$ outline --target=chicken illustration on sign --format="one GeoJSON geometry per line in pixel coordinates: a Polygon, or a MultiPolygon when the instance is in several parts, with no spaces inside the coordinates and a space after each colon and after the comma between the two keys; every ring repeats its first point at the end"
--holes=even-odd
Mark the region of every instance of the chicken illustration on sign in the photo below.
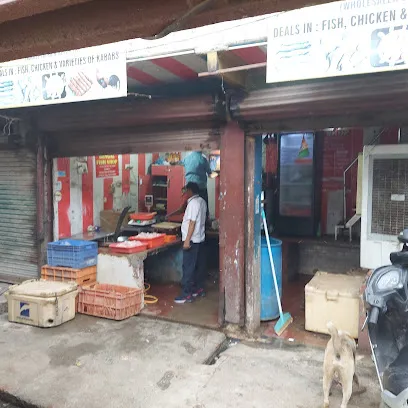
{"type": "Polygon", "coordinates": [[[121,44],[115,44],[83,49],[8,62],[0,65],[0,109],[5,108],[29,106],[33,106],[122,97],[127,95],[126,51],[121,44]]]}

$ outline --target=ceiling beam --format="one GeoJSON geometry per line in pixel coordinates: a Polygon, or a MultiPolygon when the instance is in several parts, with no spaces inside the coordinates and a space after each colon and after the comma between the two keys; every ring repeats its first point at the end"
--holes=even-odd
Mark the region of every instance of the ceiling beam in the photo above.
{"type": "Polygon", "coordinates": [[[232,54],[227,52],[208,52],[207,55],[207,75],[214,75],[222,77],[223,79],[231,85],[236,86],[243,88],[246,88],[247,82],[247,73],[244,71],[233,70],[232,68],[236,68],[237,66],[242,65],[242,61],[232,54]]]}
{"type": "Polygon", "coordinates": [[[61,9],[67,7],[72,6],[91,1],[94,0],[12,0],[0,2],[0,23],[21,19],[44,13],[61,9]]]}

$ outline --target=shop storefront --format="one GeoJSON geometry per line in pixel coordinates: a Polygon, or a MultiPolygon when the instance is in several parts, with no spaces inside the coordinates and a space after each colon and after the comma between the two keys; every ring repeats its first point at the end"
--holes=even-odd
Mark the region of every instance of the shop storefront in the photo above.
{"type": "MultiPolygon", "coordinates": [[[[87,71],[70,76],[65,97],[59,90],[62,78],[59,72],[43,81],[51,80],[46,96],[53,100],[48,107],[5,110],[8,118],[16,117],[33,126],[29,138],[42,141],[38,146],[43,163],[35,169],[35,180],[46,179],[46,183],[37,184],[35,206],[43,205],[44,218],[40,221],[45,241],[88,233],[89,227],[100,227],[102,211],[121,210],[129,205],[135,211],[147,210],[145,196],[154,195],[153,189],[179,171],[175,167],[159,168],[166,153],[180,153],[180,158],[191,150],[220,151],[221,170],[217,179],[209,182],[210,212],[219,230],[211,231],[218,250],[216,310],[217,323],[233,323],[254,332],[260,327],[261,281],[261,191],[264,190],[270,226],[283,242],[283,281],[289,283],[297,278],[296,290],[284,292],[284,304],[295,300],[299,325],[304,323],[302,304],[305,283],[316,270],[324,268],[339,273],[366,266],[360,262],[360,224],[355,224],[351,244],[348,235],[335,240],[333,236],[337,226],[354,216],[358,208],[358,170],[355,164],[343,183],[344,172],[368,143],[399,144],[406,121],[408,85],[403,54],[388,55],[381,43],[386,38],[398,43],[406,32],[402,29],[403,3],[396,2],[389,11],[383,4],[373,12],[367,5],[347,9],[345,1],[306,10],[296,11],[274,18],[268,42],[267,86],[263,69],[267,58],[262,45],[229,49],[219,54],[218,64],[212,65],[214,52],[204,61],[199,55],[193,62],[191,55],[128,62],[127,67],[91,78],[87,71]],[[313,161],[313,182],[306,188],[288,174],[283,176],[284,146],[289,134],[294,135],[294,142],[302,153],[302,163],[313,161]],[[242,84],[242,77],[229,75],[234,71],[247,71],[246,81],[251,84],[244,93],[230,84],[242,84]],[[347,253],[353,253],[352,262],[340,265],[336,262],[347,253]],[[93,98],[85,96],[94,83],[100,87],[93,98]],[[62,99],[82,101],[74,104],[61,104],[62,99]],[[382,15],[381,21],[372,20],[373,13],[382,15]],[[133,86],[124,93],[124,82],[133,86]],[[284,192],[285,182],[293,183],[284,192]],[[262,172],[269,173],[263,183],[262,172]]],[[[31,240],[42,255],[37,265],[44,261],[44,246],[36,235],[31,240]]],[[[87,62],[87,56],[63,58],[63,64],[72,70],[72,59],[87,62]]],[[[30,98],[40,98],[33,87],[22,106],[36,105],[30,98]]],[[[36,65],[36,75],[51,62],[44,61],[36,65]]],[[[174,176],[178,187],[183,184],[182,176],[174,176]]],[[[179,265],[179,258],[175,255],[169,262],[179,265]]],[[[113,57],[116,53],[98,52],[113,57]]]]}
{"type": "MultiPolygon", "coordinates": [[[[305,287],[318,270],[337,274],[365,276],[365,268],[372,268],[388,262],[388,248],[396,249],[396,232],[405,229],[405,216],[399,200],[403,201],[403,158],[398,152],[398,143],[405,143],[403,136],[406,122],[407,73],[402,45],[406,39],[404,2],[375,6],[363,3],[338,2],[282,14],[271,25],[268,40],[268,62],[266,74],[267,84],[243,96],[232,96],[231,103],[232,117],[239,122],[249,136],[263,139],[268,169],[264,186],[269,222],[275,236],[283,241],[283,304],[295,317],[295,323],[287,333],[287,337],[304,340],[305,287]],[[364,161],[369,157],[394,161],[384,163],[384,171],[366,174],[358,159],[360,153],[364,161]],[[374,248],[377,243],[376,256],[370,256],[366,251],[374,248]],[[375,200],[383,202],[382,206],[375,204],[375,200]],[[340,231],[338,238],[334,237],[336,230],[340,231]],[[392,146],[375,148],[384,144],[392,146]],[[389,156],[383,154],[389,148],[389,156]],[[347,227],[352,220],[352,228],[347,227]]],[[[353,318],[357,322],[361,317],[357,313],[353,318]]],[[[267,335],[273,333],[273,329],[267,328],[267,335]]],[[[257,222],[256,214],[253,223],[257,222]]]]}

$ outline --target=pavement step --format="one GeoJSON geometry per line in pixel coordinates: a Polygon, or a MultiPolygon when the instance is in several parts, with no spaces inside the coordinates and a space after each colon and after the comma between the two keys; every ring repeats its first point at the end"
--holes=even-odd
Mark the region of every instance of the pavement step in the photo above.
{"type": "Polygon", "coordinates": [[[8,313],[8,303],[3,294],[2,296],[1,294],[0,299],[0,314],[8,313]]]}
{"type": "Polygon", "coordinates": [[[4,294],[8,289],[10,285],[5,283],[0,283],[0,314],[7,313],[8,311],[8,304],[7,300],[4,295],[4,294]]]}

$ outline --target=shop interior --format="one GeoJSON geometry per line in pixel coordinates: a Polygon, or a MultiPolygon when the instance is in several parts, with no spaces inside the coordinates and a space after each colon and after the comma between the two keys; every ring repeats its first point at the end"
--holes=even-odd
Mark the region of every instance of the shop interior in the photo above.
{"type": "Polygon", "coordinates": [[[206,296],[188,305],[176,305],[173,299],[179,295],[182,272],[181,215],[170,215],[183,205],[182,189],[185,184],[185,170],[182,163],[188,152],[148,153],[61,158],[55,159],[53,164],[54,184],[54,233],[56,239],[66,238],[97,241],[100,255],[98,262],[99,272],[106,275],[106,281],[113,284],[140,287],[142,278],[145,286],[145,305],[142,314],[175,321],[211,327],[218,327],[218,304],[219,260],[218,239],[220,150],[204,151],[212,170],[207,185],[210,218],[206,230],[207,271],[206,296]],[[141,237],[150,235],[156,239],[146,247],[131,247],[141,237]],[[130,268],[123,268],[123,258],[127,258],[130,268]],[[140,256],[140,263],[134,260],[140,256]]]}
{"type": "MultiPolygon", "coordinates": [[[[362,154],[364,146],[389,145],[403,143],[404,134],[402,130],[396,127],[355,127],[293,132],[285,134],[263,134],[263,187],[265,202],[265,208],[269,232],[282,242],[282,263],[283,309],[293,316],[294,322],[281,336],[305,343],[324,346],[327,341],[326,336],[305,330],[305,287],[318,271],[355,276],[365,276],[367,271],[360,268],[360,246],[362,175],[362,154]]],[[[270,313],[277,313],[266,308],[261,314],[262,322],[262,336],[267,337],[275,337],[274,322],[268,321],[270,313]]],[[[262,251],[262,270],[267,252],[263,243],[262,251]]]]}

